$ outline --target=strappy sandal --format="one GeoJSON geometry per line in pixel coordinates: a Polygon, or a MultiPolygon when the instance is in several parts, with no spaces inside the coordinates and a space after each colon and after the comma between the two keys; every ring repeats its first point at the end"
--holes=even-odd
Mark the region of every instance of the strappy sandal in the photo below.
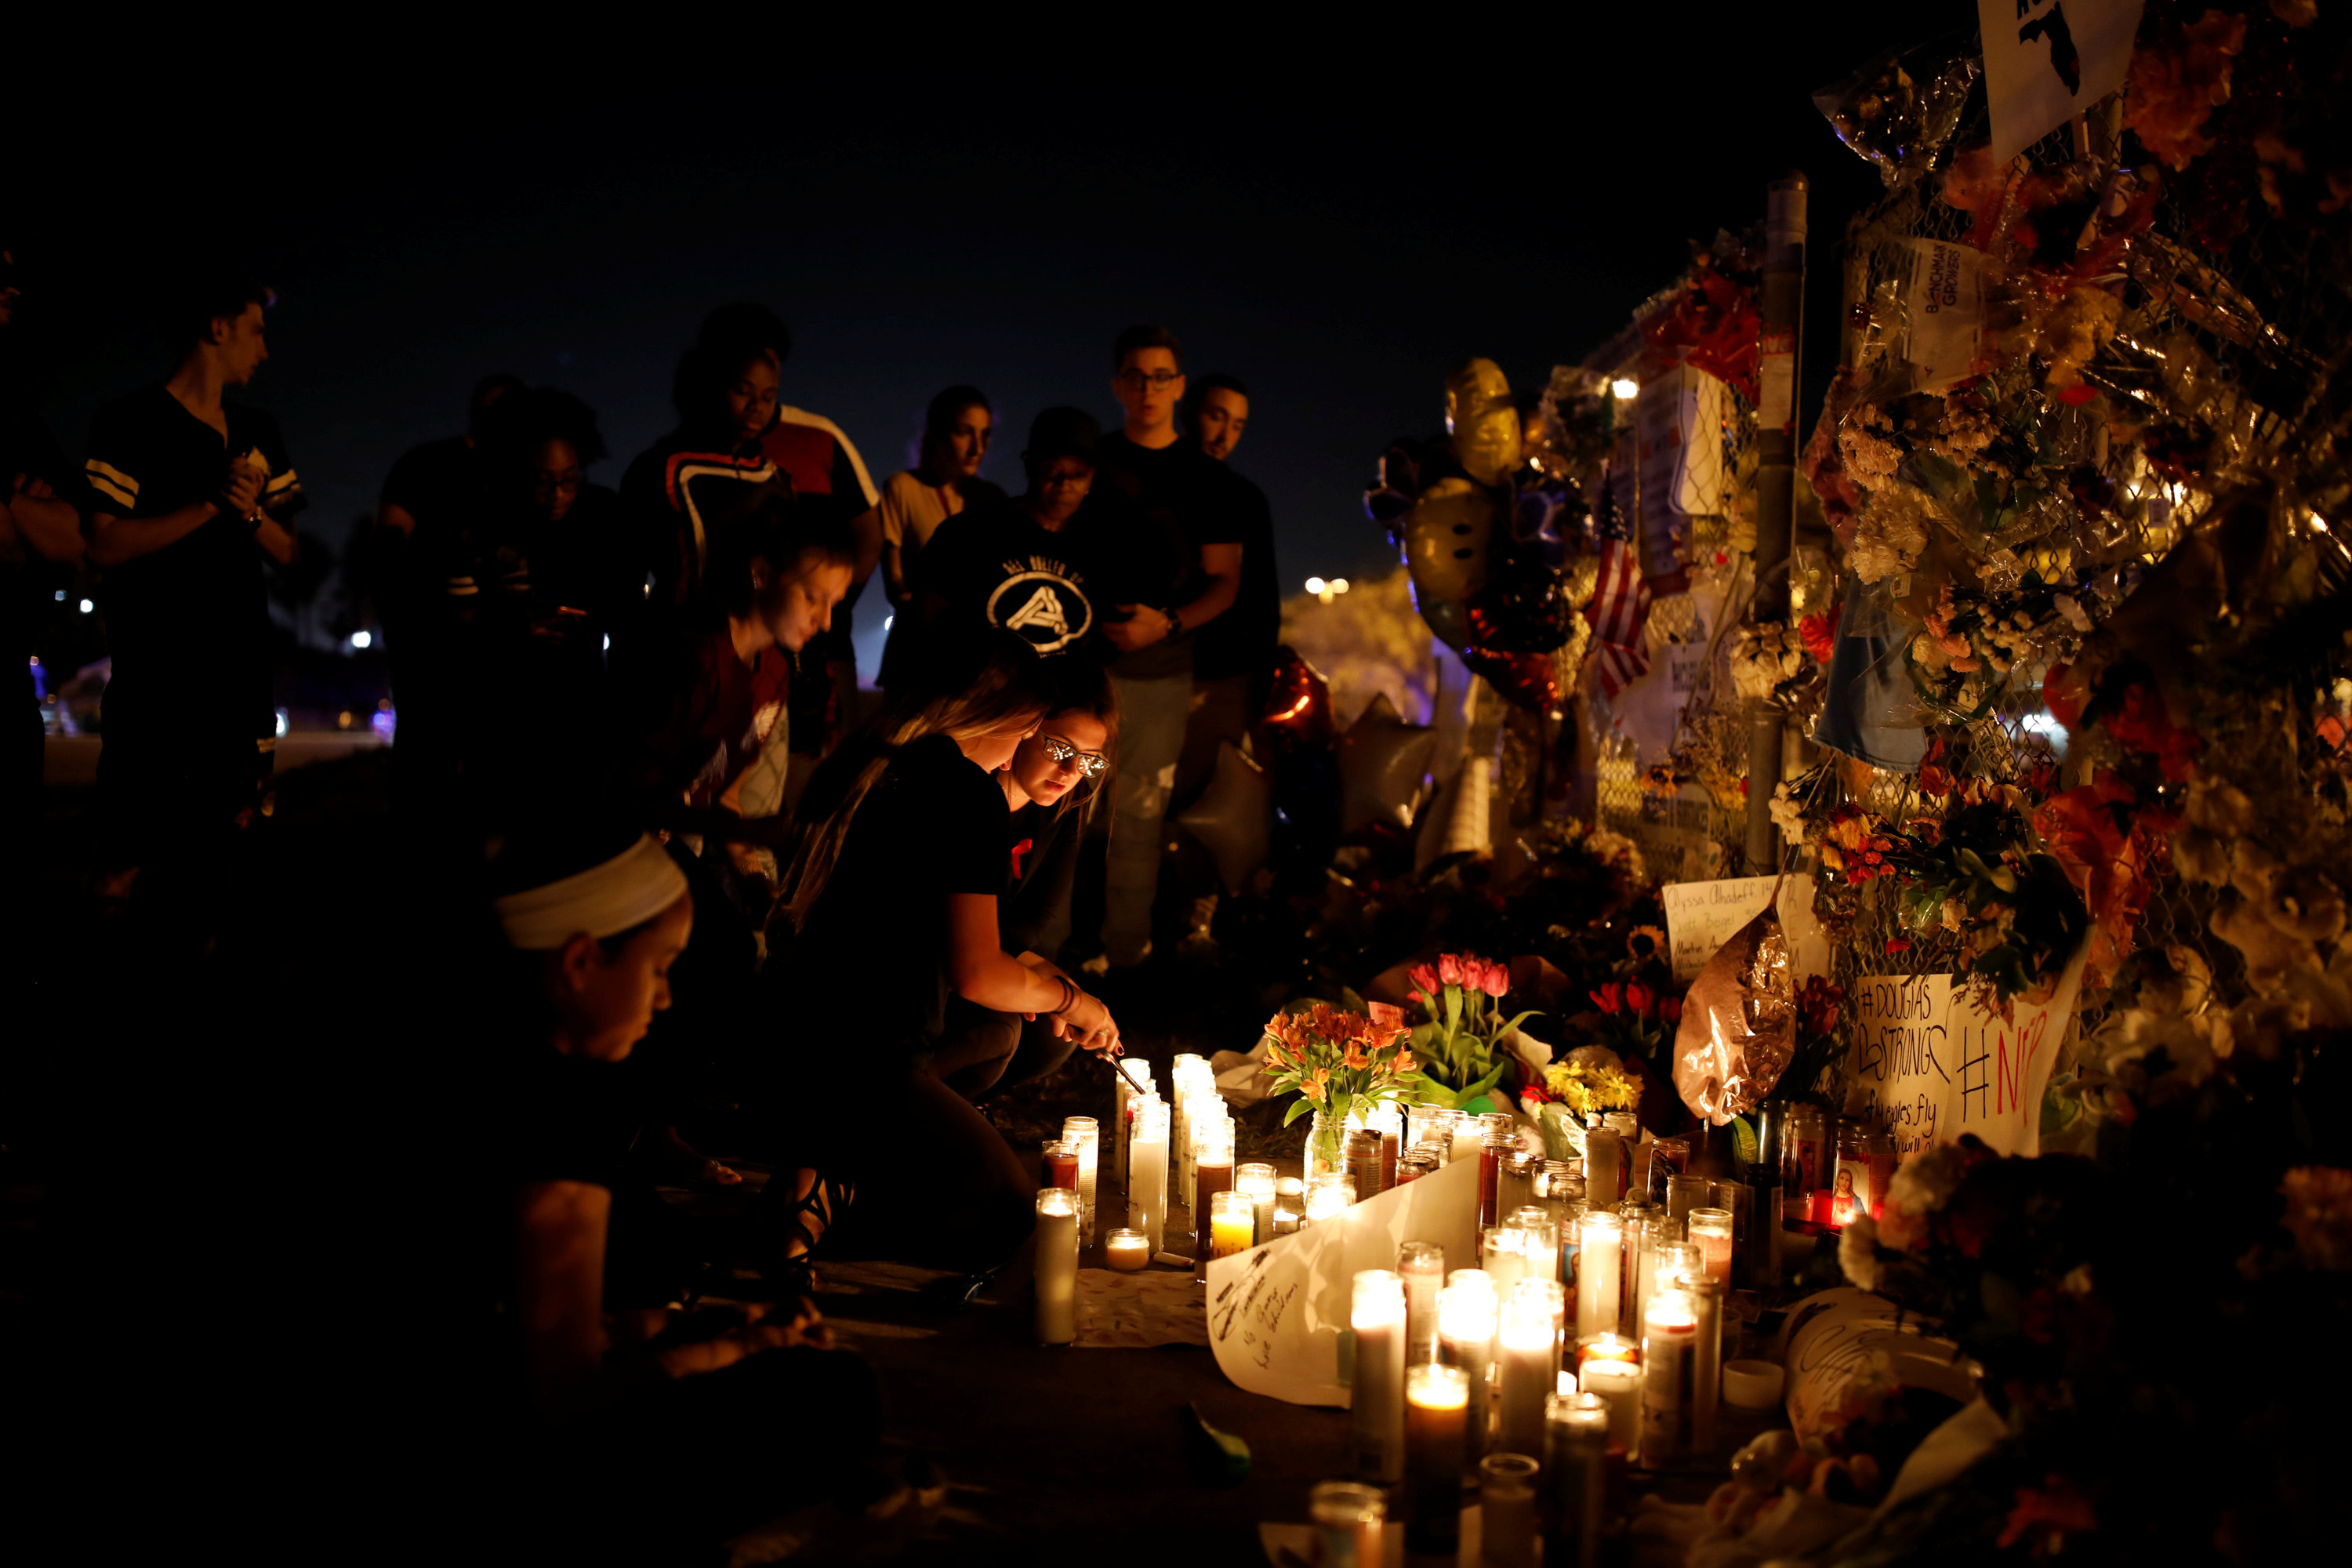
{"type": "Polygon", "coordinates": [[[814,1255],[826,1235],[855,1200],[855,1182],[816,1172],[806,1192],[788,1200],[782,1194],[797,1189],[800,1170],[772,1175],[761,1203],[759,1270],[770,1283],[801,1295],[814,1291],[814,1255]]]}

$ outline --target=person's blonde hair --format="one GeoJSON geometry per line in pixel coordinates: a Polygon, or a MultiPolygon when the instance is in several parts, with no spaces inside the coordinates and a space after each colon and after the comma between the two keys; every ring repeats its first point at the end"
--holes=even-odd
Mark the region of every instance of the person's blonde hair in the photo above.
{"type": "Polygon", "coordinates": [[[968,681],[955,689],[940,689],[897,707],[883,719],[875,754],[862,764],[838,803],[803,840],[785,880],[791,890],[785,911],[795,930],[802,929],[836,867],[856,816],[904,747],[929,735],[944,734],[960,742],[980,737],[1029,732],[1058,706],[1055,685],[1040,658],[1017,641],[994,647],[968,681]]]}

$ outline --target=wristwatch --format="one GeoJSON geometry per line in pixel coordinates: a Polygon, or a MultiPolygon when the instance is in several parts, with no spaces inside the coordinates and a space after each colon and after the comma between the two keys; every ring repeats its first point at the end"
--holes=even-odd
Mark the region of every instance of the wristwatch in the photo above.
{"type": "Polygon", "coordinates": [[[1184,628],[1181,616],[1176,608],[1170,606],[1162,608],[1160,612],[1169,623],[1168,637],[1172,638],[1181,635],[1184,628]]]}

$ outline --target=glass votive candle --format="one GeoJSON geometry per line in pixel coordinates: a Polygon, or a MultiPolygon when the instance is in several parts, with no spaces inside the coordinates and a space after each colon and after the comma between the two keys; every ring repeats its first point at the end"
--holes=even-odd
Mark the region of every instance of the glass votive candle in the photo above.
{"type": "Polygon", "coordinates": [[[1382,1568],[1386,1500],[1382,1488],[1352,1481],[1318,1482],[1310,1495],[1310,1516],[1317,1538],[1318,1568],[1382,1568]]]}
{"type": "Polygon", "coordinates": [[[1254,1243],[1255,1207],[1254,1195],[1233,1189],[1212,1194],[1210,1203],[1211,1256],[1220,1258],[1233,1256],[1248,1249],[1254,1243]]]}
{"type": "Polygon", "coordinates": [[[1330,1173],[1316,1177],[1306,1194],[1304,1216],[1307,1223],[1319,1223],[1339,1217],[1355,1201],[1353,1184],[1343,1174],[1330,1173]]]}
{"type": "Polygon", "coordinates": [[[1405,1542],[1408,1552],[1439,1555],[1450,1561],[1458,1551],[1462,1479],[1469,1459],[1468,1432],[1471,1393],[1467,1373],[1462,1367],[1423,1363],[1409,1368],[1406,1376],[1406,1433],[1409,1516],[1405,1542]]]}
{"type": "Polygon", "coordinates": [[[1610,1439],[1622,1445],[1630,1457],[1638,1451],[1641,1438],[1643,1369],[1636,1363],[1620,1361],[1593,1361],[1586,1363],[1579,1373],[1580,1390],[1585,1394],[1598,1396],[1608,1403],[1610,1439]]]}
{"type": "MultiPolygon", "coordinates": [[[[1487,1564],[1526,1565],[1534,1562],[1537,1541],[1536,1479],[1540,1467],[1538,1458],[1528,1454],[1515,1451],[1489,1454],[1480,1463],[1479,1471],[1483,1559],[1487,1564]]],[[[1539,1407],[1534,1425],[1535,1447],[1541,1450],[1542,1419],[1539,1407]]]]}
{"type": "Polygon", "coordinates": [[[1575,1368],[1580,1379],[1584,1367],[1590,1363],[1599,1361],[1614,1361],[1638,1364],[1640,1358],[1639,1343],[1632,1337],[1615,1332],[1601,1332],[1581,1337],[1575,1343],[1575,1368]]]}
{"type": "Polygon", "coordinates": [[[1306,1210],[1307,1183],[1300,1177],[1284,1176],[1277,1179],[1276,1192],[1277,1211],[1286,1211],[1293,1216],[1303,1215],[1306,1210]]]}
{"type": "Polygon", "coordinates": [[[1072,1188],[1045,1187],[1035,1196],[1034,1331],[1041,1345],[1069,1344],[1075,1340],[1081,1203],[1078,1193],[1072,1188]]]}
{"type": "Polygon", "coordinates": [[[1443,1163],[1442,1155],[1432,1146],[1423,1146],[1407,1152],[1399,1157],[1396,1176],[1397,1184],[1402,1184],[1434,1173],[1443,1163]]]}
{"type": "Polygon", "coordinates": [[[1734,1249],[1735,1215],[1726,1208],[1701,1207],[1691,1210],[1685,1220],[1691,1243],[1699,1248],[1706,1272],[1729,1289],[1734,1249]]]}
{"type": "Polygon", "coordinates": [[[1664,1289],[1669,1282],[1681,1283],[1704,1276],[1706,1272],[1701,1247],[1688,1241],[1670,1241],[1658,1246],[1654,1275],[1656,1288],[1664,1289]]]}
{"type": "Polygon", "coordinates": [[[1694,1208],[1706,1207],[1712,1204],[1715,1183],[1709,1176],[1675,1173],[1667,1182],[1666,1205],[1669,1216],[1683,1221],[1694,1208]]]}
{"type": "Polygon", "coordinates": [[[1254,1244],[1261,1244],[1274,1238],[1273,1217],[1275,1210],[1277,1178],[1275,1166],[1267,1163],[1244,1163],[1234,1170],[1234,1190],[1248,1194],[1252,1200],[1254,1214],[1254,1244]]]}
{"type": "Polygon", "coordinates": [[[1057,1137],[1042,1142],[1040,1152],[1039,1187],[1061,1187],[1075,1190],[1078,1187],[1079,1156],[1076,1141],[1057,1137]]]}
{"type": "Polygon", "coordinates": [[[1148,1237],[1142,1230],[1122,1227],[1108,1232],[1104,1242],[1106,1262],[1111,1269],[1123,1272],[1140,1272],[1150,1264],[1151,1254],[1148,1237]]]}

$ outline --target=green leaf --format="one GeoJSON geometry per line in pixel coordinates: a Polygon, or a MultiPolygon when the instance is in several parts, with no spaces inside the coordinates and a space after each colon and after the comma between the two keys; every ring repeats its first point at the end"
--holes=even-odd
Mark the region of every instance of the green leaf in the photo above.
{"type": "Polygon", "coordinates": [[[1362,1014],[1368,1014],[1369,1008],[1362,997],[1352,987],[1343,987],[1340,995],[1342,1005],[1349,1011],[1362,1014]]]}
{"type": "Polygon", "coordinates": [[[1745,1117],[1735,1117],[1730,1124],[1733,1131],[1735,1159],[1741,1165],[1754,1165],[1759,1157],[1759,1148],[1756,1131],[1745,1117]]]}
{"type": "Polygon", "coordinates": [[[1457,1095],[1457,1103],[1464,1103],[1486,1092],[1499,1080],[1507,1064],[1496,1064],[1492,1069],[1473,1082],[1465,1086],[1457,1095]]]}
{"type": "Polygon", "coordinates": [[[1283,1124],[1286,1128],[1314,1109],[1312,1103],[1302,1096],[1296,1101],[1286,1114],[1283,1124]]]}

